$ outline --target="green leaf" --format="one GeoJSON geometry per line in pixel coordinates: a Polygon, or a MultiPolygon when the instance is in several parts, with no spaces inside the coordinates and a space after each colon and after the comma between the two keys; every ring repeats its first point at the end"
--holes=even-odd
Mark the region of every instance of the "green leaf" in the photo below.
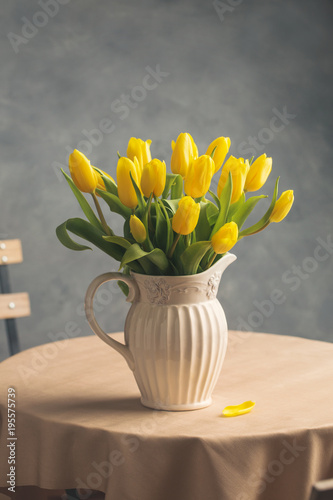
{"type": "Polygon", "coordinates": [[[97,189],[96,191],[104,200],[109,206],[110,210],[115,213],[117,213],[126,218],[130,216],[132,212],[131,209],[122,204],[119,198],[115,195],[105,191],[97,189]]]}
{"type": "Polygon", "coordinates": [[[77,187],[71,178],[71,177],[66,174],[62,168],[61,170],[71,189],[79,203],[84,213],[91,224],[97,228],[104,231],[102,224],[96,216],[85,197],[82,193],[77,187]]]}
{"type": "Polygon", "coordinates": [[[66,247],[72,250],[78,251],[82,251],[88,249],[92,250],[90,247],[76,243],[75,241],[71,239],[67,231],[67,226],[68,220],[60,225],[56,228],[56,234],[60,242],[66,247]]]}
{"type": "Polygon", "coordinates": [[[133,236],[130,230],[130,216],[125,220],[123,228],[124,237],[129,241],[133,243],[135,243],[136,242],[133,237],[133,236]]]}
{"type": "Polygon", "coordinates": [[[209,208],[211,204],[217,211],[217,209],[213,203],[209,202],[202,202],[201,200],[200,205],[200,212],[198,222],[195,231],[196,240],[199,241],[208,240],[210,236],[211,230],[211,225],[209,224],[208,215],[208,208],[209,208]]]}
{"type": "Polygon", "coordinates": [[[220,208],[220,201],[218,197],[213,191],[210,190],[208,191],[209,193],[212,197],[215,202],[215,203],[219,210],[220,208]]]}
{"type": "Polygon", "coordinates": [[[158,268],[161,274],[165,274],[169,268],[169,262],[164,252],[160,249],[156,248],[149,252],[144,251],[136,242],[128,248],[125,253],[121,261],[120,268],[132,262],[137,260],[143,265],[148,261],[158,268]]]}
{"type": "Polygon", "coordinates": [[[238,226],[239,231],[240,230],[248,217],[260,199],[266,198],[269,196],[265,195],[261,195],[259,196],[255,196],[248,199],[233,215],[231,220],[235,222],[238,226]]]}
{"type": "Polygon", "coordinates": [[[231,221],[233,216],[240,208],[245,202],[245,195],[243,192],[242,194],[238,201],[230,205],[227,218],[227,222],[229,222],[231,221]]]}
{"type": "Polygon", "coordinates": [[[229,171],[228,179],[221,193],[219,201],[220,201],[220,211],[218,217],[211,233],[210,238],[225,224],[227,218],[232,192],[232,177],[229,171]]]}
{"type": "MultiPolygon", "coordinates": [[[[175,249],[174,253],[172,257],[172,261],[174,265],[178,270],[179,274],[183,275],[184,274],[182,261],[181,257],[183,253],[186,249],[185,240],[185,236],[181,235],[175,249]]],[[[174,232],[173,234],[175,236],[176,236],[174,232]]]]}
{"type": "Polygon", "coordinates": [[[78,244],[72,240],[68,234],[68,231],[92,243],[101,250],[109,255],[119,261],[122,259],[125,249],[117,244],[113,244],[103,239],[104,233],[96,228],[88,222],[80,218],[72,218],[60,225],[56,230],[57,237],[64,246],[73,250],[81,250],[90,249],[90,247],[78,244]]]}
{"type": "MultiPolygon", "coordinates": [[[[128,285],[124,282],[119,280],[117,283],[119,287],[126,297],[127,297],[129,293],[129,289],[128,285]]],[[[130,275],[130,268],[127,266],[125,266],[123,270],[123,274],[130,275]]]]}
{"type": "Polygon", "coordinates": [[[217,148],[217,146],[215,146],[211,153],[210,157],[213,159],[214,157],[215,152],[217,148]]]}
{"type": "Polygon", "coordinates": [[[173,174],[167,173],[166,176],[166,181],[164,189],[162,195],[162,199],[167,199],[170,193],[171,187],[175,181],[175,177],[176,178],[178,174],[173,174]]]}
{"type": "Polygon", "coordinates": [[[181,256],[181,260],[183,265],[184,274],[189,275],[196,274],[200,262],[206,253],[211,247],[210,241],[200,241],[195,243],[190,246],[183,252],[181,256]]]}
{"type": "Polygon", "coordinates": [[[272,212],[274,208],[276,202],[278,191],[279,176],[276,181],[273,195],[272,200],[270,206],[264,216],[259,221],[259,222],[252,226],[244,230],[239,233],[239,239],[243,238],[244,236],[248,236],[256,233],[264,229],[269,223],[269,219],[272,212]]]}
{"type": "Polygon", "coordinates": [[[104,174],[103,171],[102,171],[96,167],[93,167],[101,176],[104,182],[106,190],[110,193],[116,195],[114,196],[118,196],[118,191],[116,183],[104,174]]]}
{"type": "Polygon", "coordinates": [[[214,204],[210,202],[208,205],[207,210],[207,219],[210,226],[213,227],[217,219],[219,213],[219,209],[214,204]]]}
{"type": "Polygon", "coordinates": [[[103,236],[103,239],[109,242],[117,244],[120,246],[121,246],[126,249],[127,249],[131,246],[131,242],[129,242],[126,238],[119,236],[115,236],[115,235],[113,236],[103,236]]]}
{"type": "Polygon", "coordinates": [[[141,213],[143,213],[146,206],[146,204],[143,197],[141,192],[134,179],[132,175],[132,173],[130,170],[130,177],[137,197],[139,209],[141,213]]]}
{"type": "MultiPolygon", "coordinates": [[[[201,266],[203,270],[206,269],[206,268],[212,257],[215,252],[214,252],[213,248],[210,248],[205,255],[202,260],[200,264],[200,268],[201,266]]],[[[217,256],[215,262],[217,261],[219,256],[217,256]]]]}
{"type": "Polygon", "coordinates": [[[182,197],[183,193],[183,179],[181,175],[177,174],[171,187],[171,199],[178,199],[182,197]]]}
{"type": "Polygon", "coordinates": [[[155,204],[156,212],[156,229],[155,234],[157,246],[163,250],[167,254],[172,244],[173,238],[173,233],[170,219],[164,206],[162,202],[157,199],[155,204]]]}
{"type": "Polygon", "coordinates": [[[179,199],[172,199],[170,200],[162,199],[162,201],[166,208],[169,209],[170,212],[172,216],[175,214],[178,208],[178,205],[181,198],[177,198],[179,199]]]}

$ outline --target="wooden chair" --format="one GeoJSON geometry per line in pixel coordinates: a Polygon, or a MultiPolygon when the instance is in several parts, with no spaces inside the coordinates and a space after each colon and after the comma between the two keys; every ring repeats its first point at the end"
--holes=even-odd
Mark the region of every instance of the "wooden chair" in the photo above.
{"type": "Polygon", "coordinates": [[[23,261],[21,241],[18,239],[0,240],[0,318],[5,320],[6,329],[10,355],[14,355],[20,351],[17,329],[15,318],[29,316],[31,312],[30,307],[29,295],[26,293],[11,293],[8,268],[9,265],[22,262],[23,261]]]}
{"type": "Polygon", "coordinates": [[[313,486],[311,495],[310,500],[333,500],[333,479],[328,479],[330,480],[323,480],[318,482],[313,486]]]}
{"type": "MultiPolygon", "coordinates": [[[[0,240],[0,318],[5,320],[8,343],[10,355],[14,355],[20,351],[17,328],[15,318],[29,316],[31,312],[29,297],[28,293],[12,293],[9,278],[8,265],[22,262],[23,260],[21,241],[18,239],[0,240]]],[[[70,490],[66,490],[66,495],[68,500],[75,500],[81,498],[75,489],[70,490]]],[[[100,500],[104,498],[104,494],[96,492],[92,497],[92,500],[100,500]]],[[[34,496],[36,497],[38,490],[39,498],[44,498],[46,493],[41,490],[35,488],[34,496]]],[[[52,499],[57,498],[64,498],[64,496],[54,496],[53,494],[52,499]]],[[[25,489],[22,495],[26,495],[25,489]]]]}

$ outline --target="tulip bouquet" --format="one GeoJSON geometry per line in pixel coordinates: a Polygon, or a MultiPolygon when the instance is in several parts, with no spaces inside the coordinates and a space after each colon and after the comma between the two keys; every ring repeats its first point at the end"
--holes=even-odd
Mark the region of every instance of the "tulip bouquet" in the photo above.
{"type": "Polygon", "coordinates": [[[199,273],[207,269],[233,247],[240,239],[260,232],[272,222],[278,222],[285,218],[293,203],[293,190],[284,191],[278,200],[278,178],[270,206],[261,219],[255,224],[243,229],[246,220],[255,206],[266,195],[248,196],[246,194],[259,190],[267,180],[272,168],[272,159],[263,154],[254,161],[230,156],[225,162],[230,146],[230,138],[220,137],[212,142],[204,155],[199,156],[197,146],[189,133],[182,133],[172,142],[171,173],[167,173],[165,162],[151,156],[150,147],[152,141],[133,138],[129,140],[126,156],[119,156],[117,167],[117,182],[107,173],[92,165],[83,153],[75,149],[69,158],[70,176],[63,172],[87,219],[71,218],[57,228],[56,232],[61,243],[70,249],[79,251],[91,248],[74,241],[70,236],[69,232],[88,241],[118,261],[125,273],[134,272],[150,275],[189,275],[199,273]],[[100,204],[102,200],[111,211],[121,215],[124,219],[123,235],[116,235],[108,224],[100,204]],[[222,168],[217,185],[217,193],[211,190],[213,176],[222,168]],[[95,212],[83,193],[91,194],[95,212]]]}

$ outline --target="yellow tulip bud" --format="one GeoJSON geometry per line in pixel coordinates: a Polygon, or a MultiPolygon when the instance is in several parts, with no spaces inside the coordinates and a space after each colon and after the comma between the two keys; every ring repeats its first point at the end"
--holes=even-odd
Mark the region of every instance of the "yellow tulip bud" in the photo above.
{"type": "Polygon", "coordinates": [[[141,187],[143,194],[148,198],[152,192],[157,198],[161,195],[164,189],[166,181],[166,164],[158,159],[154,159],[147,163],[144,167],[142,172],[141,181],[141,187]]]}
{"type": "Polygon", "coordinates": [[[150,149],[151,140],[144,141],[141,139],[132,137],[129,141],[127,149],[127,157],[133,161],[134,161],[134,157],[138,157],[137,158],[142,172],[144,165],[152,160],[150,149]]]}
{"type": "Polygon", "coordinates": [[[254,161],[250,167],[249,171],[247,175],[244,188],[246,192],[251,192],[259,190],[265,183],[271,171],[272,167],[272,158],[266,156],[266,154],[263,154],[254,161]]]}
{"type": "Polygon", "coordinates": [[[185,179],[184,188],[186,194],[195,198],[204,196],[207,192],[210,186],[211,180],[215,170],[215,166],[214,162],[210,156],[206,155],[203,155],[198,158],[194,160],[192,164],[189,168],[185,179]]]}
{"type": "MultiPolygon", "coordinates": [[[[95,170],[95,173],[97,177],[97,189],[103,190],[104,191],[106,190],[105,185],[103,179],[101,175],[98,171],[95,170]]],[[[99,169],[102,173],[103,175],[107,177],[114,182],[115,182],[113,178],[107,173],[99,169]]]]}
{"type": "Polygon", "coordinates": [[[228,137],[218,137],[210,144],[207,150],[206,155],[212,156],[211,155],[212,153],[215,148],[213,159],[215,166],[215,172],[213,173],[216,173],[222,165],[229,150],[230,146],[230,138],[228,137]]]}
{"type": "Polygon", "coordinates": [[[284,192],[283,192],[278,200],[277,200],[270,217],[270,222],[276,222],[276,223],[281,221],[286,217],[290,210],[292,206],[294,201],[294,197],[293,190],[289,190],[284,192]]]}
{"type": "Polygon", "coordinates": [[[173,150],[171,158],[171,169],[174,174],[179,174],[185,177],[190,166],[193,162],[198,156],[198,150],[196,145],[191,135],[187,133],[181,133],[178,137],[176,142],[173,147],[173,150]]]}
{"type": "Polygon", "coordinates": [[[145,227],[141,220],[136,216],[135,215],[131,215],[130,220],[130,230],[134,238],[137,243],[143,243],[146,239],[147,235],[145,227]]]}
{"type": "Polygon", "coordinates": [[[233,185],[231,200],[231,203],[238,201],[243,192],[244,188],[245,181],[249,170],[249,161],[242,158],[235,158],[234,156],[230,156],[223,167],[219,181],[217,189],[217,193],[219,197],[227,181],[230,172],[231,172],[233,185]]]}
{"type": "Polygon", "coordinates": [[[86,156],[79,151],[75,149],[69,156],[69,168],[72,179],[75,184],[80,191],[87,193],[93,193],[98,185],[98,180],[95,172],[86,156]]]}
{"type": "Polygon", "coordinates": [[[216,254],[223,254],[229,251],[236,243],[238,239],[238,227],[235,222],[231,222],[223,225],[212,237],[211,242],[213,249],[216,254]]]}
{"type": "Polygon", "coordinates": [[[186,235],[191,233],[195,228],[198,222],[200,211],[200,205],[194,201],[192,197],[186,196],[180,200],[178,204],[178,208],[172,220],[172,227],[175,232],[182,235],[186,235]]]}
{"type": "Polygon", "coordinates": [[[130,176],[130,172],[131,172],[133,179],[139,187],[140,183],[140,176],[139,167],[130,159],[125,157],[121,157],[118,161],[117,168],[117,173],[118,195],[121,202],[126,206],[133,209],[138,205],[137,196],[134,189],[130,176]]]}

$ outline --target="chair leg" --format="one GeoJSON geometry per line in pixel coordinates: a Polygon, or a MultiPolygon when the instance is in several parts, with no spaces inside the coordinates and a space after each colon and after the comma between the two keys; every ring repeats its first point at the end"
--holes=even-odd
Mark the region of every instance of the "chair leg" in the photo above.
{"type": "Polygon", "coordinates": [[[20,352],[19,340],[18,337],[16,323],[15,319],[11,318],[10,319],[6,319],[5,322],[9,347],[9,351],[11,356],[20,352]]]}
{"type": "MultiPolygon", "coordinates": [[[[20,349],[16,323],[15,319],[11,318],[12,319],[6,319],[5,321],[7,336],[9,346],[10,356],[20,352],[20,349]]],[[[9,275],[8,270],[6,265],[0,265],[0,286],[1,292],[6,294],[11,293],[11,289],[9,279],[9,275]]]]}
{"type": "Polygon", "coordinates": [[[80,498],[76,489],[66,489],[67,500],[80,500],[80,498]]]}

